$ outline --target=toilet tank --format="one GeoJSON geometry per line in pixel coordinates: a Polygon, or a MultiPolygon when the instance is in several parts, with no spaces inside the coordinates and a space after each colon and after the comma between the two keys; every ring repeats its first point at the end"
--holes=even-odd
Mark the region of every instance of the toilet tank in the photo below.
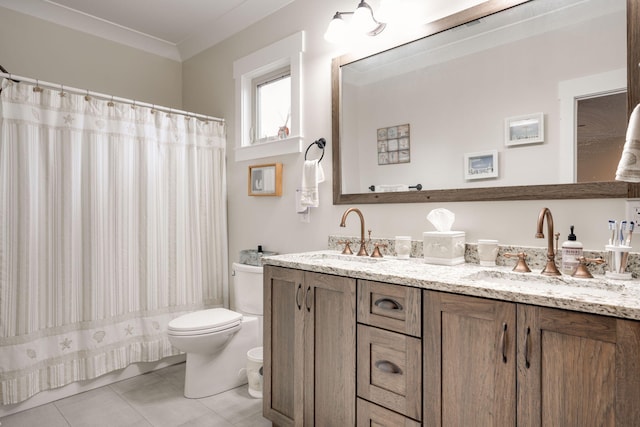
{"type": "Polygon", "coordinates": [[[263,316],[263,267],[254,266],[244,264],[232,263],[233,275],[233,279],[235,310],[244,314],[263,316]]]}

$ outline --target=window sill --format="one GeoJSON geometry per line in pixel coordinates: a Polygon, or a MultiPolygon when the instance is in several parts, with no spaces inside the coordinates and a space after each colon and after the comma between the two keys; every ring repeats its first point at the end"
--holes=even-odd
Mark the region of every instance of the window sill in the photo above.
{"type": "Polygon", "coordinates": [[[235,162],[289,154],[293,154],[302,152],[302,145],[303,137],[299,136],[289,136],[288,138],[265,142],[253,145],[236,148],[235,153],[235,162]]]}

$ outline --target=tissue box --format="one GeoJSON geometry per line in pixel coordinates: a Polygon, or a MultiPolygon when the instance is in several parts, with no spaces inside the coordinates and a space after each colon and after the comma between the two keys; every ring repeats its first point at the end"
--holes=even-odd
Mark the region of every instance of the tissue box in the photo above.
{"type": "Polygon", "coordinates": [[[464,253],[465,255],[465,232],[457,231],[439,232],[441,231],[433,231],[431,232],[423,232],[423,247],[424,259],[426,263],[445,265],[453,265],[460,264],[465,262],[464,253]]]}

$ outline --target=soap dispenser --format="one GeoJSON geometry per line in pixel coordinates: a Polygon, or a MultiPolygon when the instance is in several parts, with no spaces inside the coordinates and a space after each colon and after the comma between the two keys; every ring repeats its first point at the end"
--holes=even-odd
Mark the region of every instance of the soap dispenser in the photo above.
{"type": "Polygon", "coordinates": [[[570,233],[567,240],[562,245],[562,253],[561,270],[563,274],[571,275],[575,272],[579,264],[579,260],[583,255],[583,246],[581,242],[577,241],[576,235],[574,233],[574,226],[570,225],[570,233]]]}

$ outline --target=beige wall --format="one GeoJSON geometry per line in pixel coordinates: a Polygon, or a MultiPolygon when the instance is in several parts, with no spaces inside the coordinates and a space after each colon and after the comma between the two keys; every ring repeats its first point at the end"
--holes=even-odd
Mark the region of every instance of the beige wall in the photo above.
{"type": "MultiPolygon", "coordinates": [[[[333,205],[331,190],[331,137],[330,68],[331,58],[342,53],[322,39],[326,24],[336,10],[346,10],[347,2],[334,0],[323,2],[312,0],[297,0],[281,11],[233,37],[185,62],[183,70],[184,82],[183,90],[186,109],[226,117],[228,125],[228,196],[230,261],[238,260],[238,251],[261,244],[267,249],[281,252],[292,252],[325,249],[328,234],[358,235],[359,231],[357,217],[349,218],[345,230],[339,227],[341,215],[348,206],[333,205]],[[320,207],[312,210],[311,223],[301,223],[295,211],[295,190],[300,182],[304,153],[240,162],[234,162],[235,135],[233,61],[281,39],[302,29],[307,34],[303,70],[303,111],[305,146],[320,137],[325,137],[330,144],[322,162],[328,181],[320,185],[320,207]],[[283,197],[248,197],[247,192],[247,169],[249,165],[281,161],[284,165],[283,197]]],[[[415,239],[421,239],[423,231],[434,230],[425,217],[432,208],[444,207],[456,213],[455,229],[466,231],[468,241],[473,242],[480,238],[498,238],[502,243],[543,247],[547,242],[534,238],[537,216],[542,207],[549,207],[553,212],[556,228],[561,234],[561,242],[566,240],[570,225],[575,225],[577,235],[587,249],[603,249],[607,236],[607,219],[622,219],[625,213],[624,200],[494,202],[433,204],[360,205],[373,237],[392,237],[396,235],[410,235],[415,239]]]]}
{"type": "Polygon", "coordinates": [[[0,64],[11,73],[54,83],[59,83],[78,88],[178,109],[182,109],[182,67],[181,63],[60,26],[0,7],[0,64]]]}
{"type": "MultiPolygon", "coordinates": [[[[237,261],[239,250],[262,244],[266,249],[281,252],[307,251],[326,248],[328,234],[356,235],[359,231],[357,218],[348,218],[346,230],[338,226],[342,213],[348,206],[332,205],[330,73],[331,58],[343,53],[322,39],[326,24],[335,11],[351,7],[349,2],[338,0],[297,0],[284,9],[182,64],[0,8],[0,64],[18,74],[157,104],[226,118],[228,125],[228,196],[230,260],[237,261]],[[300,29],[306,32],[306,52],[304,58],[303,111],[305,146],[320,137],[325,137],[329,143],[323,162],[327,181],[320,185],[320,207],[312,211],[310,223],[301,223],[295,211],[295,190],[300,182],[303,153],[235,163],[233,153],[235,135],[233,61],[294,33],[300,29]],[[281,161],[284,165],[283,197],[248,197],[247,192],[247,169],[249,165],[281,161]]],[[[606,221],[611,218],[620,219],[624,216],[624,200],[592,200],[588,201],[546,201],[376,205],[360,205],[374,237],[391,237],[400,233],[420,240],[423,231],[433,230],[425,217],[432,208],[445,207],[456,213],[455,229],[466,231],[468,242],[483,238],[497,238],[504,243],[544,247],[545,242],[533,238],[539,209],[547,205],[553,211],[557,231],[562,232],[561,241],[565,239],[569,225],[575,225],[577,235],[587,249],[601,249],[607,238],[606,221]]]]}

